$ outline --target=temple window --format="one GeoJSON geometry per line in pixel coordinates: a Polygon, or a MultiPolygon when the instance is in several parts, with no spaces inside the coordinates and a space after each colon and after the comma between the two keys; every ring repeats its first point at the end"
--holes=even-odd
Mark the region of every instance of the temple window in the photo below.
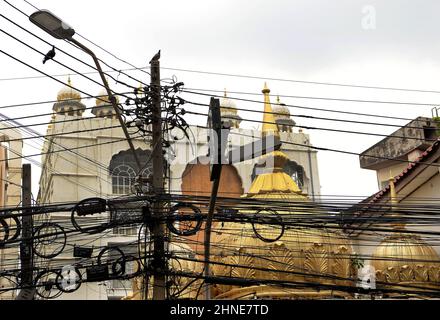
{"type": "MultiPolygon", "coordinates": [[[[304,186],[304,170],[302,166],[298,164],[294,161],[289,160],[285,165],[283,169],[285,173],[292,177],[292,178],[301,190],[304,186]]],[[[257,176],[257,175],[265,168],[260,165],[260,167],[258,164],[254,166],[251,178],[253,182],[257,176]]]]}
{"type": "MultiPolygon", "coordinates": [[[[111,177],[112,189],[112,194],[131,194],[134,192],[132,186],[135,181],[138,170],[137,164],[131,151],[130,150],[126,150],[120,152],[112,157],[109,167],[109,173],[111,177]]],[[[150,159],[151,151],[138,149],[136,151],[137,155],[140,160],[142,168],[142,174],[145,178],[152,174],[152,161],[146,162],[150,159]]]]}

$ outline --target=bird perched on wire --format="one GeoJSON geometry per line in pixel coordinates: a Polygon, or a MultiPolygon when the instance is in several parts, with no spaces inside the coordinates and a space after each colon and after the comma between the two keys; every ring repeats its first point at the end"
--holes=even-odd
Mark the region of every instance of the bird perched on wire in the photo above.
{"type": "Polygon", "coordinates": [[[149,63],[151,64],[153,61],[156,61],[160,59],[160,54],[161,50],[159,50],[153,57],[150,61],[149,63]]]}
{"type": "Polygon", "coordinates": [[[56,53],[55,50],[55,46],[53,46],[51,50],[44,56],[43,63],[44,64],[49,60],[53,59],[54,58],[56,53]]]}

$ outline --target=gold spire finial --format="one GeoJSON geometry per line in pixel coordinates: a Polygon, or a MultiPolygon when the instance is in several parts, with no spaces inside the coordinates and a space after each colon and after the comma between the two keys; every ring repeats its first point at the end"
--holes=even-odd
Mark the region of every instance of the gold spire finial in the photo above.
{"type": "Polygon", "coordinates": [[[266,135],[273,135],[279,137],[279,132],[277,124],[276,124],[271,105],[270,100],[270,95],[269,97],[270,90],[267,86],[267,83],[265,82],[262,92],[264,95],[264,112],[263,119],[262,132],[263,136],[266,135]]]}
{"type": "Polygon", "coordinates": [[[262,91],[263,94],[270,93],[270,89],[268,87],[266,81],[264,84],[264,87],[262,91]]]}
{"type": "MultiPolygon", "coordinates": [[[[397,194],[395,189],[394,178],[391,173],[391,169],[390,172],[389,182],[390,190],[390,194],[391,214],[392,218],[399,219],[401,215],[395,212],[397,208],[396,207],[398,203],[397,194]]],[[[393,230],[394,229],[400,230],[405,229],[405,224],[402,222],[397,221],[392,223],[393,230]]]]}
{"type": "Polygon", "coordinates": [[[277,97],[277,103],[280,104],[280,98],[278,94],[277,97]]]}
{"type": "Polygon", "coordinates": [[[71,78],[69,74],[68,77],[68,85],[71,86],[72,85],[71,80],[71,78]]]}
{"type": "MultiPolygon", "coordinates": [[[[277,150],[261,156],[259,163],[261,172],[252,183],[246,197],[253,197],[293,199],[306,199],[301,190],[292,178],[283,171],[283,168],[285,164],[289,159],[284,152],[277,150]]],[[[264,95],[264,109],[262,133],[263,136],[269,135],[273,135],[279,138],[279,134],[278,127],[275,121],[270,102],[269,91],[266,82],[264,88],[262,91],[264,95]]]]}
{"type": "Polygon", "coordinates": [[[226,99],[227,95],[227,91],[225,87],[224,89],[224,96],[226,99]]]}

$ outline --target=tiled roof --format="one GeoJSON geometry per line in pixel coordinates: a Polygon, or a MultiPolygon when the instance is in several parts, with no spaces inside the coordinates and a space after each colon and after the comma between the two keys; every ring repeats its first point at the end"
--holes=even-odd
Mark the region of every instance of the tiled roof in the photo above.
{"type": "MultiPolygon", "coordinates": [[[[413,162],[409,163],[409,164],[400,174],[395,177],[394,178],[394,182],[395,184],[399,182],[399,181],[410,173],[417,167],[422,163],[423,163],[426,158],[437,150],[440,146],[440,138],[439,138],[427,149],[413,162]]],[[[390,186],[388,184],[387,186],[375,194],[370,197],[370,203],[373,202],[377,201],[383,197],[385,193],[389,191],[390,186]]]]}

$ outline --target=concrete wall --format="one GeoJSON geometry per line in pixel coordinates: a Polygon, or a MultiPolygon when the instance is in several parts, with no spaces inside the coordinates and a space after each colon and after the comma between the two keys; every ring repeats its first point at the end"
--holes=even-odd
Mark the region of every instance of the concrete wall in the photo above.
{"type": "Polygon", "coordinates": [[[360,154],[360,162],[361,168],[372,169],[376,169],[388,166],[390,161],[382,158],[388,158],[395,159],[400,158],[406,155],[410,152],[418,148],[425,149],[433,142],[426,139],[433,139],[436,137],[426,137],[424,127],[433,127],[434,125],[430,118],[419,117],[393,133],[370,148],[360,154]],[[376,157],[369,157],[366,155],[374,156],[376,157]]]}

